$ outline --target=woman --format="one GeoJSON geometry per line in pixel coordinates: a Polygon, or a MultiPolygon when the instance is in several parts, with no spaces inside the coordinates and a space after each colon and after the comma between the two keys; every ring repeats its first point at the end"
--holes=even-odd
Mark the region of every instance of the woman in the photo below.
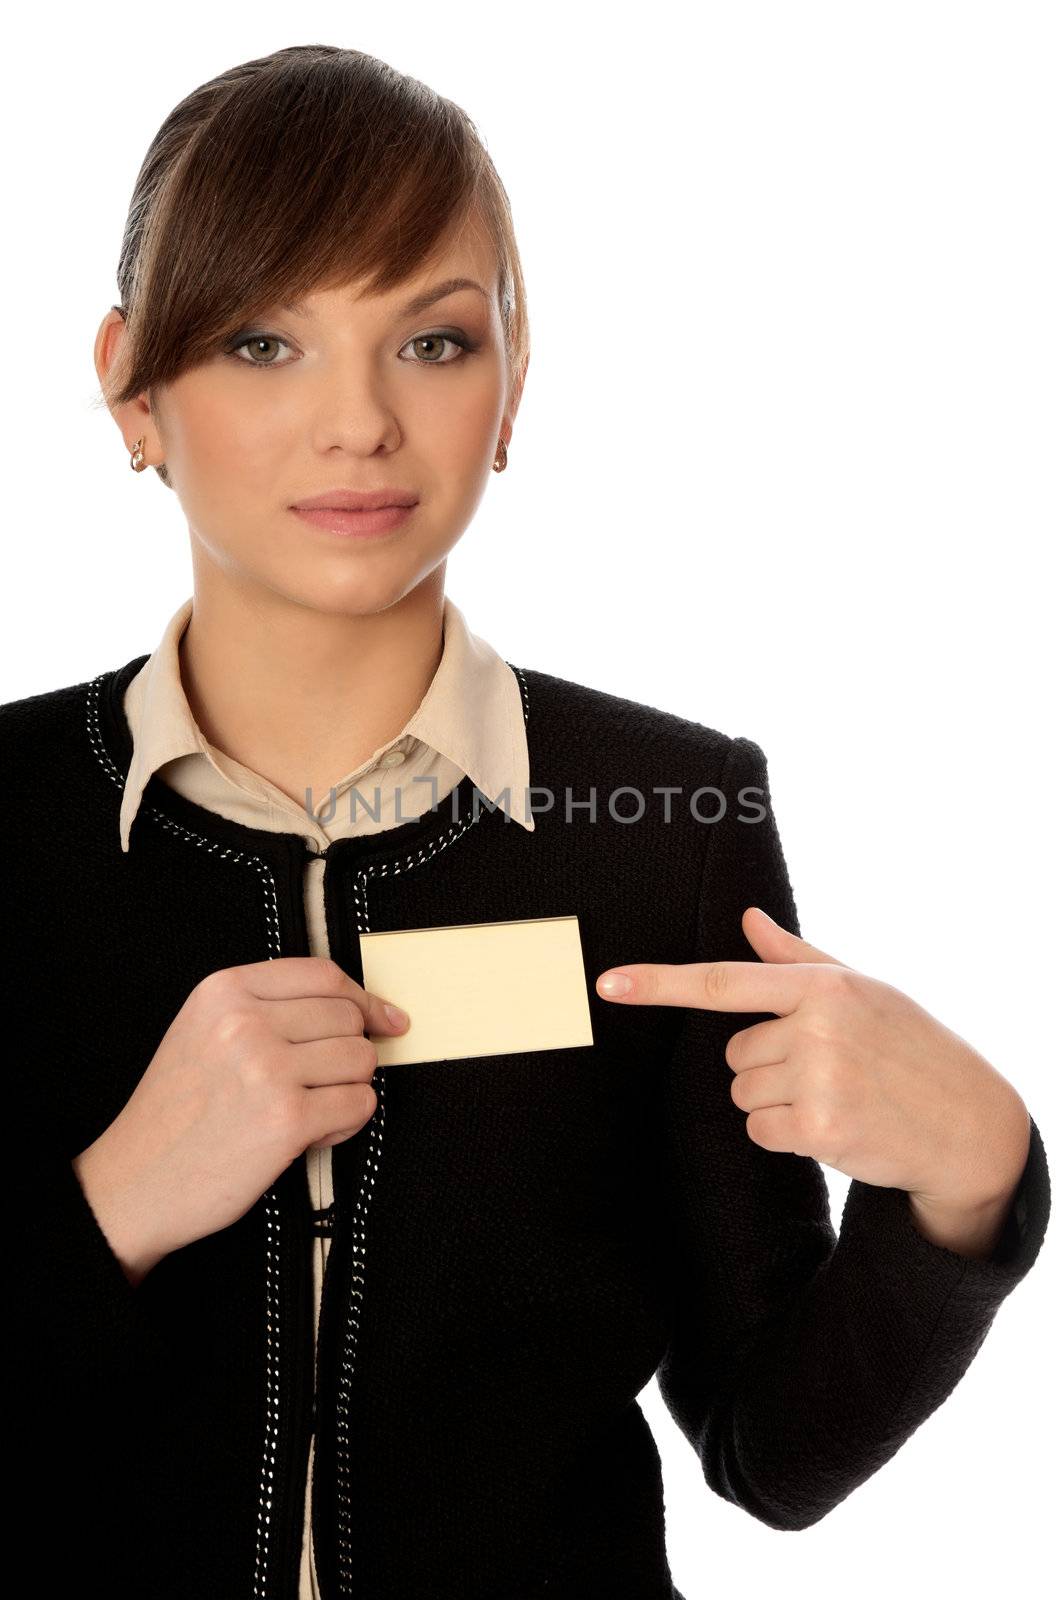
{"type": "MultiPolygon", "coordinates": [[[[92,1576],[117,1596],[670,1596],[659,1457],[636,1397],[653,1376],[716,1493],[774,1528],[808,1528],[874,1472],[948,1395],[1040,1249],[1050,1209],[1044,1147],[1019,1095],[988,1062],[906,997],[803,941],[757,744],[506,660],[469,628],[444,589],[446,559],[508,454],[529,357],[524,287],[506,194],[466,114],[421,84],[358,52],[311,45],[245,63],[196,90],[166,118],[138,175],[118,270],[121,297],[95,342],[103,395],[138,472],[150,466],[178,497],[190,531],[194,587],[154,650],[90,681],[5,705],[13,821],[63,783],[44,841],[11,864],[20,933],[10,987],[32,1205],[22,1226],[18,1430],[26,1507],[57,1532],[39,1552],[53,1587],[92,1576]],[[491,1012],[492,1046],[457,1005],[444,1051],[439,1016],[365,983],[369,934],[461,928],[494,963],[471,1001],[491,1012]],[[560,1011],[560,983],[509,961],[506,929],[576,918],[588,1018],[545,1047],[533,1024],[560,1011]],[[820,1161],[853,1179],[836,1238],[820,1161]]],[[[420,955],[444,1000],[460,974],[432,937],[420,955]]]]}

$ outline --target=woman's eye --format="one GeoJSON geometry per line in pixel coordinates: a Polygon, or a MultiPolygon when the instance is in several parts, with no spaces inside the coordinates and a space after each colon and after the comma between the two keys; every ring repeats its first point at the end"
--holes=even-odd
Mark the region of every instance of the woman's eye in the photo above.
{"type": "Polygon", "coordinates": [[[284,364],[274,360],[259,360],[252,357],[246,359],[238,353],[249,347],[255,347],[260,354],[262,346],[278,345],[288,349],[285,342],[274,336],[256,333],[242,337],[237,343],[229,346],[229,351],[245,364],[265,367],[284,364]]]}
{"type": "Polygon", "coordinates": [[[404,349],[414,345],[420,352],[414,359],[414,364],[431,365],[448,365],[460,360],[472,348],[471,342],[462,335],[436,332],[422,336],[418,336],[410,340],[404,349]],[[458,354],[445,359],[441,355],[436,353],[440,347],[449,344],[457,348],[458,354]]]}

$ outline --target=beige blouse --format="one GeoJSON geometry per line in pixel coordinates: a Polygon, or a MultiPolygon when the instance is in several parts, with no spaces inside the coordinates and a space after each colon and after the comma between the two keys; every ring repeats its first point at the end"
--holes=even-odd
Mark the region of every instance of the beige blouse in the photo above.
{"type": "MultiPolygon", "coordinates": [[[[196,725],[181,682],[179,642],[193,612],[193,598],[186,600],[167,624],[159,644],[129,684],[123,704],[134,743],[120,811],[121,848],[125,851],[147,782],[154,774],[191,801],[230,819],[260,829],[301,833],[314,848],[324,850],[334,838],[379,832],[405,822],[442,803],[465,774],[486,797],[531,831],[535,828],[529,805],[529,760],[520,686],[510,666],[487,642],[470,633],[460,609],[444,597],[442,659],[424,697],[402,731],[339,780],[310,812],[274,785],[209,743],[196,725]],[[361,802],[352,792],[362,779],[361,802]]],[[[329,955],[323,892],[324,862],[310,861],[304,874],[304,898],[311,954],[329,955]]],[[[311,1440],[307,1472],[299,1600],[319,1600],[310,1520],[313,1444],[311,1440]]],[[[333,1199],[331,1149],[305,1152],[312,1209],[326,1209],[333,1199]]],[[[330,1240],[324,1234],[313,1238],[315,1355],[323,1278],[330,1240]]]]}

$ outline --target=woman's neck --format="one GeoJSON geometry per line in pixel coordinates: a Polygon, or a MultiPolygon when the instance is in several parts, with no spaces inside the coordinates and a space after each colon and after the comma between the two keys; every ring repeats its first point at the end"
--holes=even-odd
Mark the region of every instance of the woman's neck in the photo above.
{"type": "Polygon", "coordinates": [[[182,684],[196,723],[210,744],[265,778],[301,805],[309,788],[318,799],[345,775],[400,732],[424,698],[443,654],[444,564],[396,604],[369,615],[324,613],[264,590],[238,590],[226,581],[196,584],[192,616],[179,645],[182,684]]]}

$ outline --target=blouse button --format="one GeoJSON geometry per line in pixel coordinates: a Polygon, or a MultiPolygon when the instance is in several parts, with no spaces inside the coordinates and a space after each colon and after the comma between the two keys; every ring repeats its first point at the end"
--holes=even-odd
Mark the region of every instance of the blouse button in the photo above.
{"type": "Polygon", "coordinates": [[[398,750],[392,750],[385,753],[381,758],[380,765],[387,767],[394,767],[402,764],[405,760],[405,756],[403,752],[398,750]]]}

